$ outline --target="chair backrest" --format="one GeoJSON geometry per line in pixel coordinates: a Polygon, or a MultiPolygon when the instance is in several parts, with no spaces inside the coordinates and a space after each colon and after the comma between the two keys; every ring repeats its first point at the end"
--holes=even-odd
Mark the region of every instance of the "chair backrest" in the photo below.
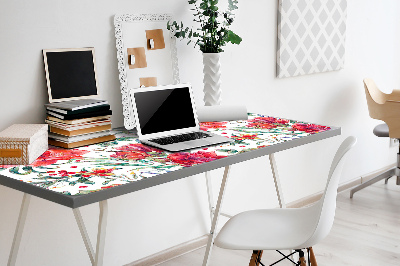
{"type": "Polygon", "coordinates": [[[379,109],[380,109],[380,104],[384,104],[386,101],[384,98],[379,96],[380,95],[379,90],[376,85],[374,81],[370,79],[364,79],[363,82],[364,82],[364,86],[367,103],[368,108],[370,117],[376,119],[381,119],[382,115],[379,109]]]}
{"type": "Polygon", "coordinates": [[[356,137],[350,136],[344,140],[338,149],[332,162],[331,167],[329,172],[327,184],[323,195],[321,199],[312,207],[320,208],[320,216],[318,221],[316,227],[315,231],[305,244],[304,247],[310,247],[317,243],[321,240],[327,236],[330,231],[333,224],[335,214],[336,204],[336,199],[338,186],[342,171],[345,160],[346,155],[350,149],[354,146],[356,142],[356,137]]]}
{"type": "Polygon", "coordinates": [[[376,84],[372,79],[366,78],[364,81],[365,92],[368,106],[369,114],[371,118],[378,119],[384,121],[388,125],[389,129],[389,137],[394,138],[400,138],[400,124],[399,120],[400,116],[400,90],[394,89],[391,94],[387,94],[380,91],[376,84]]]}

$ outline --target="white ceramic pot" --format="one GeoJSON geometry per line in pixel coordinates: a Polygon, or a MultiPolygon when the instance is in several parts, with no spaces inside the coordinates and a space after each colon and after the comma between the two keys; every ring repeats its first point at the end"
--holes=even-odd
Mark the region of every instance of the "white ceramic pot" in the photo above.
{"type": "Polygon", "coordinates": [[[204,102],[206,106],[219,105],[221,104],[220,75],[221,77],[220,68],[220,53],[203,53],[203,66],[204,66],[203,70],[204,76],[203,80],[204,86],[204,102]]]}

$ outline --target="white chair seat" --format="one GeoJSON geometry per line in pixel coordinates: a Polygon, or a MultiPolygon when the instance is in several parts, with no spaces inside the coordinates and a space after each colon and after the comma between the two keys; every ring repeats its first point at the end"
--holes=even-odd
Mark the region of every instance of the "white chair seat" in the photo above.
{"type": "Polygon", "coordinates": [[[327,236],[333,224],[336,206],[337,189],[344,163],[344,158],[347,153],[356,143],[356,138],[352,137],[348,137],[342,143],[334,156],[328,176],[327,184],[320,200],[312,206],[294,209],[266,209],[247,211],[239,214],[231,218],[223,227],[215,239],[214,244],[219,247],[227,249],[246,250],[253,250],[254,251],[249,265],[259,265],[262,250],[296,250],[299,254],[299,262],[304,264],[304,254],[301,250],[307,248],[310,252],[310,261],[313,266],[317,264],[312,247],[322,239],[327,236]]]}
{"type": "Polygon", "coordinates": [[[303,245],[311,237],[315,230],[320,213],[320,209],[318,205],[313,205],[309,207],[293,209],[267,209],[247,211],[239,214],[231,218],[224,226],[215,239],[215,245],[221,248],[243,250],[255,250],[296,249],[307,248],[303,245]]]}

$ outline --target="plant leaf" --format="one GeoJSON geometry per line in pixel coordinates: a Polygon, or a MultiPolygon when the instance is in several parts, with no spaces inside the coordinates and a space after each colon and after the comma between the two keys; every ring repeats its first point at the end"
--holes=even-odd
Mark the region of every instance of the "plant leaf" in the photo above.
{"type": "Polygon", "coordinates": [[[234,33],[230,30],[228,30],[227,39],[227,40],[233,44],[240,44],[242,40],[242,38],[236,34],[234,33]]]}
{"type": "Polygon", "coordinates": [[[218,11],[218,7],[216,6],[211,6],[210,9],[214,11],[218,11]]]}
{"type": "Polygon", "coordinates": [[[200,5],[200,7],[202,10],[206,10],[208,7],[208,3],[203,1],[200,5]]]}

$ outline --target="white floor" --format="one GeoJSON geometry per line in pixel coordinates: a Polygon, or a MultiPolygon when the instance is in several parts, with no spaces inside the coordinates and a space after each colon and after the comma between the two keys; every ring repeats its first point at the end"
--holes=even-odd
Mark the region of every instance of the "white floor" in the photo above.
{"type": "MultiPolygon", "coordinates": [[[[395,186],[395,178],[390,178],[388,186],[381,181],[356,193],[351,200],[348,191],[341,193],[338,197],[335,221],[329,236],[314,247],[317,259],[318,265],[323,265],[379,266],[400,265],[400,186],[395,186]]],[[[224,250],[214,246],[210,266],[241,265],[248,265],[252,251],[238,251],[224,250]]],[[[206,248],[202,248],[159,265],[166,266],[178,266],[201,265],[206,248]]],[[[262,263],[268,265],[281,258],[275,251],[264,251],[262,263]]],[[[293,265],[292,263],[283,262],[277,265],[293,265]]]]}

